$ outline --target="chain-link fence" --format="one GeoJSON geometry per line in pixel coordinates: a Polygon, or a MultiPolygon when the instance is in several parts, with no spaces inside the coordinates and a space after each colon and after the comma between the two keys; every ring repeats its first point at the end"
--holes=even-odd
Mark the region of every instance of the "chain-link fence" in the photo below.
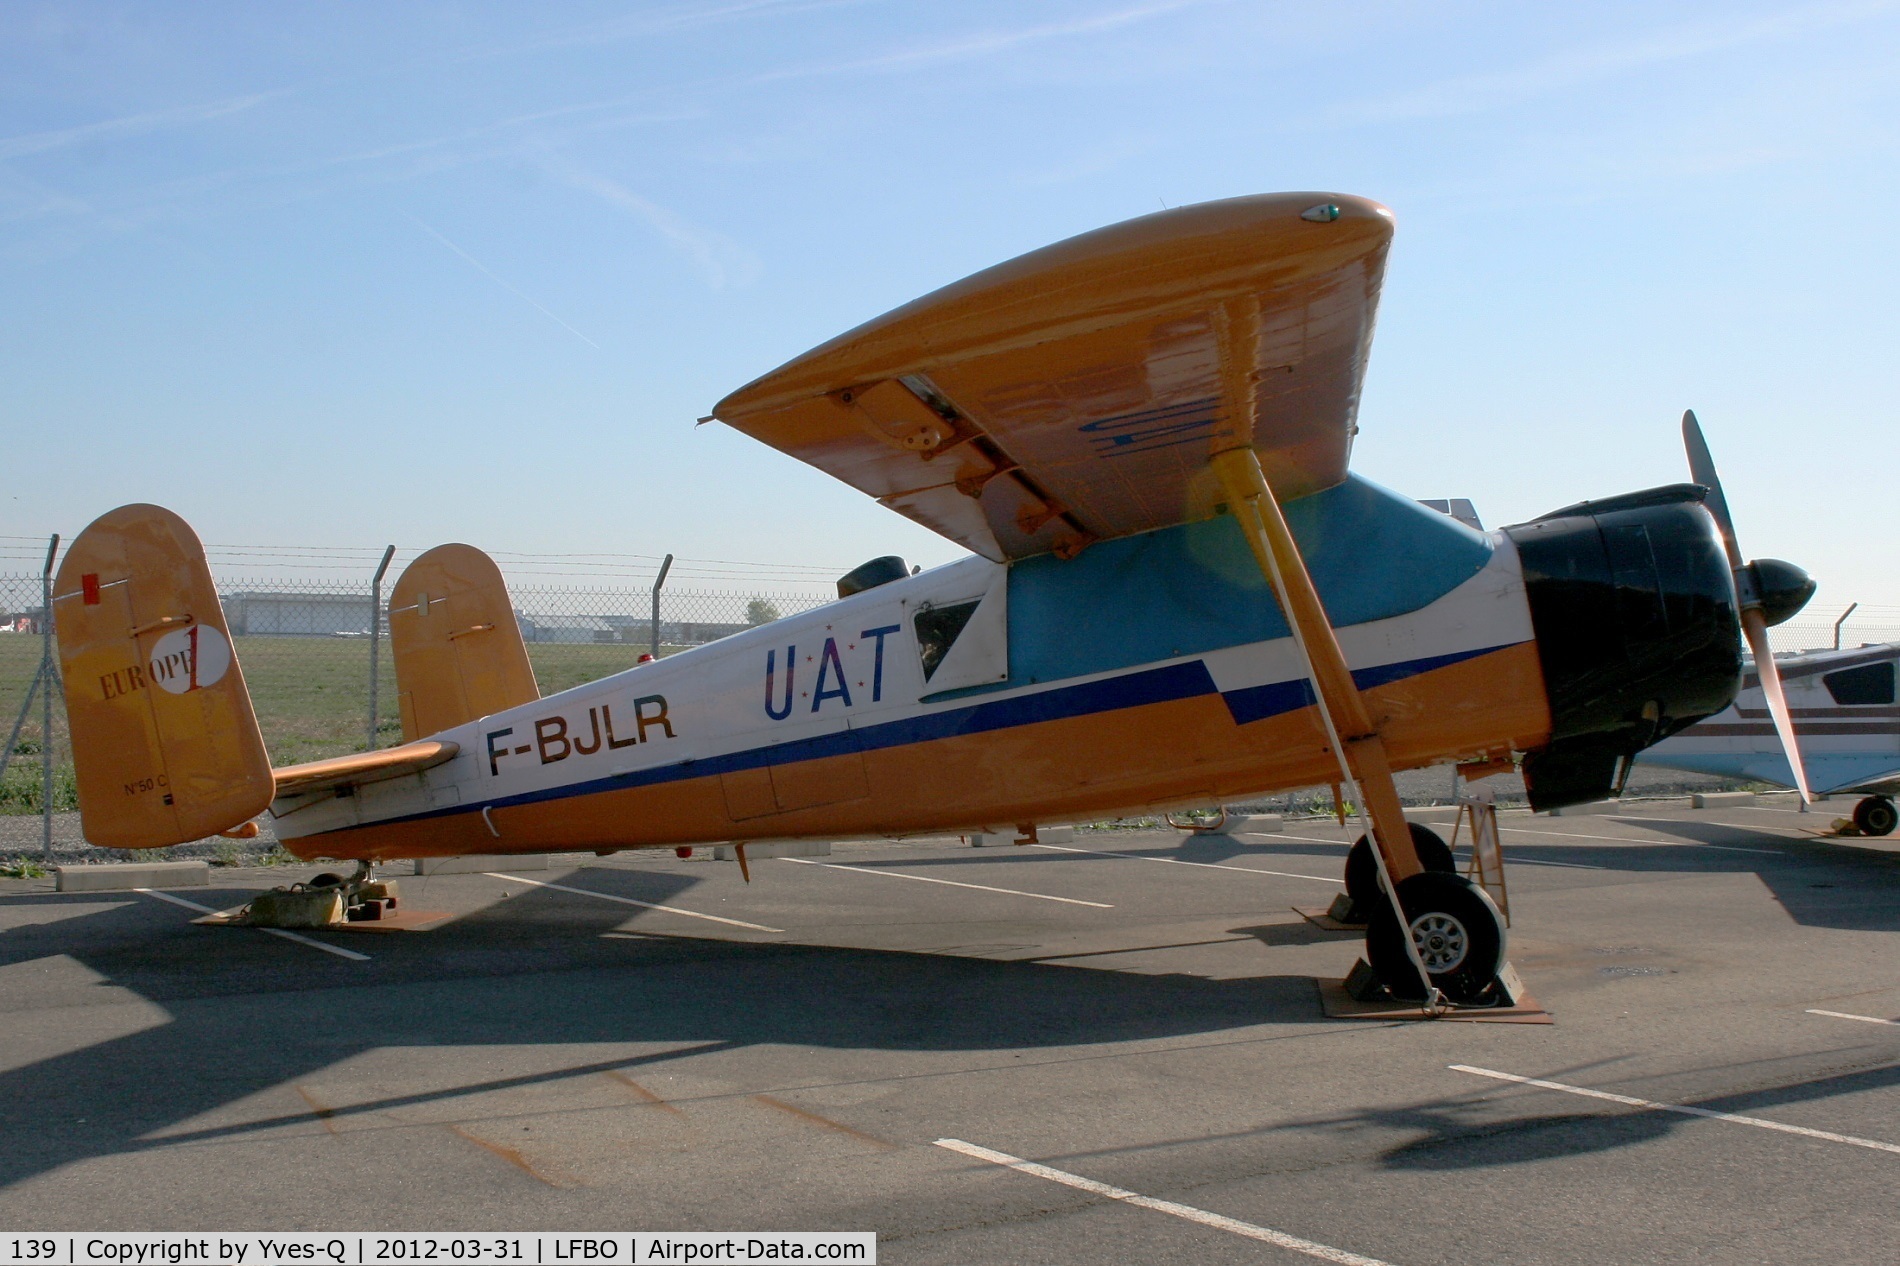
{"type": "MultiPolygon", "coordinates": [[[[220,598],[272,762],[283,766],[363,750],[370,745],[372,596],[369,583],[249,578],[219,581],[220,598]]],[[[796,583],[769,590],[661,589],[656,626],[652,589],[545,585],[510,586],[510,594],[540,689],[547,695],[632,667],[645,652],[665,656],[822,604],[836,595],[816,586],[796,583]]],[[[44,647],[41,576],[0,574],[0,723],[14,736],[0,787],[0,818],[42,814],[45,798],[46,709],[35,685],[44,647]]],[[[379,658],[375,707],[376,747],[400,742],[400,723],[386,614],[375,645],[379,658]]],[[[52,809],[57,815],[77,808],[64,708],[55,676],[52,715],[52,809]]],[[[40,831],[6,830],[0,840],[0,855],[38,848],[40,831]]]]}
{"type": "MultiPolygon", "coordinates": [[[[359,583],[304,579],[219,578],[220,597],[272,761],[280,766],[363,750],[370,745],[372,591],[367,576],[359,583]]],[[[654,648],[663,656],[824,604],[834,592],[802,578],[771,588],[661,588],[656,630],[652,588],[543,584],[510,586],[510,594],[540,689],[548,695],[629,667],[654,648]]],[[[42,577],[33,573],[0,574],[0,724],[14,734],[0,786],[0,855],[38,851],[44,835],[40,822],[47,787],[45,752],[51,744],[51,809],[60,815],[77,808],[63,702],[55,692],[49,737],[44,704],[35,687],[43,650],[42,577]]],[[[1900,640],[1900,607],[1859,607],[1841,625],[1805,618],[1770,630],[1777,653],[1900,640]]],[[[380,657],[375,712],[376,747],[399,742],[401,725],[387,635],[375,639],[380,657]]],[[[55,835],[77,841],[77,826],[68,820],[55,835]]]]}

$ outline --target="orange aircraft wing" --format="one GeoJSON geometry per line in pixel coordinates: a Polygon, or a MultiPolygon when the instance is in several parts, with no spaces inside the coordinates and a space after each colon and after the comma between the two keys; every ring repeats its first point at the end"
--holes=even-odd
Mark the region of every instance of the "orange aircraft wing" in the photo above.
{"type": "Polygon", "coordinates": [[[1345,478],[1392,222],[1387,209],[1367,200],[1328,194],[1274,194],[1186,206],[1083,234],[973,275],[852,330],[726,397],[712,416],[869,494],[890,507],[995,561],[1077,551],[1088,543],[1211,516],[1226,498],[1207,463],[1214,452],[1251,443],[1282,500],[1330,487],[1345,478]]]}
{"type": "Polygon", "coordinates": [[[356,786],[420,772],[448,762],[459,753],[459,745],[453,741],[425,740],[392,748],[337,757],[273,770],[276,795],[280,797],[298,795],[344,786],[356,786]]]}

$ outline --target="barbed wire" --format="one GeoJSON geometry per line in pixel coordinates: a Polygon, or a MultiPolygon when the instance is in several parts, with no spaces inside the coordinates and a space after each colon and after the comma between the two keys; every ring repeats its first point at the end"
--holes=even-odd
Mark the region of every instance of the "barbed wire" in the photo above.
{"type": "MultiPolygon", "coordinates": [[[[234,576],[282,571],[327,572],[338,577],[355,572],[370,573],[383,554],[382,548],[357,546],[229,545],[206,543],[206,555],[216,574],[234,576]]],[[[607,551],[540,553],[521,551],[489,551],[506,575],[577,577],[595,576],[652,581],[663,560],[662,555],[607,551]]],[[[669,578],[755,583],[778,581],[801,585],[827,585],[850,569],[846,566],[676,556],[669,578]]],[[[41,564],[44,559],[46,538],[0,534],[0,563],[41,564]]],[[[426,550],[414,547],[398,547],[397,571],[426,550]]]]}

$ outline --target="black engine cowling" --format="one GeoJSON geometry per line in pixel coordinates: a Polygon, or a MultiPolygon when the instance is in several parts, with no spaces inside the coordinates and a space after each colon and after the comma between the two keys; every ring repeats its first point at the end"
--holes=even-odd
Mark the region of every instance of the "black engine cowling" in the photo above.
{"type": "Polygon", "coordinates": [[[1570,506],[1505,530],[1520,557],[1552,718],[1551,743],[1522,764],[1532,808],[1542,810],[1603,798],[1618,790],[1633,754],[1730,705],[1741,686],[1742,653],[1735,581],[1700,485],[1674,485],[1570,506]]]}

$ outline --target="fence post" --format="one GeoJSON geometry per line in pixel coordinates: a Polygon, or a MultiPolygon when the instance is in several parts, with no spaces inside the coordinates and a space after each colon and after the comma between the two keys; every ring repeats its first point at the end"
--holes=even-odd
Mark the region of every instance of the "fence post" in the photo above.
{"type": "Polygon", "coordinates": [[[651,591],[651,640],[650,653],[655,660],[659,659],[660,643],[660,593],[675,557],[669,552],[664,558],[651,591]]]}
{"type": "Polygon", "coordinates": [[[1859,605],[1857,601],[1850,605],[1834,623],[1833,628],[1833,649],[1837,651],[1841,649],[1842,627],[1859,605]]]}
{"type": "Polygon", "coordinates": [[[367,750],[376,750],[378,746],[378,690],[380,629],[382,621],[381,585],[394,554],[394,544],[388,546],[372,578],[372,599],[370,609],[370,638],[369,687],[367,737],[367,750]]]}
{"type": "Polygon", "coordinates": [[[52,697],[54,680],[53,653],[53,611],[52,607],[53,567],[59,543],[59,534],[51,536],[43,570],[42,585],[43,598],[42,617],[43,652],[40,670],[43,717],[42,738],[42,857],[51,861],[53,838],[53,788],[54,780],[53,757],[52,697]]]}

